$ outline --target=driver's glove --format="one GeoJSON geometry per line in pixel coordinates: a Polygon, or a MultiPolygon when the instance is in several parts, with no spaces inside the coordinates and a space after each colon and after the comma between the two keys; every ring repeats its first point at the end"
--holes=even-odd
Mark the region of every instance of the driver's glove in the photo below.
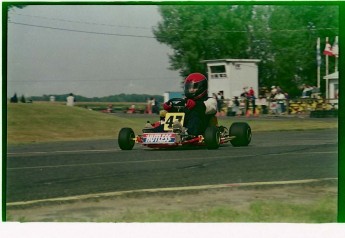
{"type": "Polygon", "coordinates": [[[186,108],[190,110],[191,110],[196,106],[196,102],[194,100],[190,99],[188,99],[186,103],[186,108]]]}
{"type": "Polygon", "coordinates": [[[167,101],[169,102],[164,103],[163,105],[163,109],[167,111],[168,111],[172,108],[171,103],[172,102],[167,101]]]}

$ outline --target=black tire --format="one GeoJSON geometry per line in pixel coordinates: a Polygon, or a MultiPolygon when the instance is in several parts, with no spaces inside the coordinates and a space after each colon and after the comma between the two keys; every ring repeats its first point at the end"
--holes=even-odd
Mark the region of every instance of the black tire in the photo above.
{"type": "Polygon", "coordinates": [[[211,127],[207,127],[205,131],[204,138],[207,149],[218,149],[220,145],[221,138],[220,137],[220,133],[217,127],[215,126],[209,126],[211,127]]]}
{"type": "Polygon", "coordinates": [[[130,128],[122,128],[119,133],[118,137],[118,141],[119,147],[123,150],[130,150],[134,147],[135,141],[134,139],[135,137],[134,131],[130,128]]]}
{"type": "Polygon", "coordinates": [[[229,136],[235,136],[235,138],[230,141],[232,145],[236,147],[243,146],[248,146],[251,141],[252,135],[251,129],[249,125],[247,123],[243,122],[236,122],[232,124],[229,130],[229,136]]]}

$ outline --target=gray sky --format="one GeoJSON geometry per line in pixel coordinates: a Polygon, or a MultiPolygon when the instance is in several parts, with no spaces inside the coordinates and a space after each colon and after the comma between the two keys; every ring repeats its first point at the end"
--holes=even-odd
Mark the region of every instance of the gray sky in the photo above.
{"type": "Polygon", "coordinates": [[[123,6],[119,5],[103,6],[74,6],[62,5],[54,6],[28,6],[22,9],[15,8],[9,12],[8,37],[8,95],[12,96],[15,92],[20,96],[40,96],[44,94],[59,94],[72,93],[88,97],[113,95],[123,93],[143,93],[160,95],[167,91],[180,91],[180,77],[178,72],[169,70],[168,54],[173,52],[168,46],[159,43],[153,38],[152,27],[156,26],[161,19],[157,6],[123,6]],[[146,37],[132,37],[134,36],[148,36],[146,37]],[[133,35],[131,36],[118,36],[120,35],[133,35]]]}

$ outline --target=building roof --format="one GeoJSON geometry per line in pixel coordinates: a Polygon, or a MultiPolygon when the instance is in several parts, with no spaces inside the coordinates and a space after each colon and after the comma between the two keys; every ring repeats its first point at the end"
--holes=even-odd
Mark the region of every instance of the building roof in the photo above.
{"type": "Polygon", "coordinates": [[[205,60],[201,61],[202,63],[223,62],[238,62],[253,63],[257,63],[261,61],[262,60],[256,59],[214,59],[212,60],[205,60]]]}
{"type": "Polygon", "coordinates": [[[323,77],[325,79],[338,79],[339,77],[339,72],[337,71],[333,73],[323,77]]]}

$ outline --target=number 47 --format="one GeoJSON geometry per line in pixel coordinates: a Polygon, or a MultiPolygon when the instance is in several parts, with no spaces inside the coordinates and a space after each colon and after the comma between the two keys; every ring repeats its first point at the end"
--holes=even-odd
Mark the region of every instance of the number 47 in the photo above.
{"type": "Polygon", "coordinates": [[[173,124],[176,120],[180,122],[183,126],[185,113],[167,113],[165,117],[164,131],[165,130],[172,130],[173,124]]]}

